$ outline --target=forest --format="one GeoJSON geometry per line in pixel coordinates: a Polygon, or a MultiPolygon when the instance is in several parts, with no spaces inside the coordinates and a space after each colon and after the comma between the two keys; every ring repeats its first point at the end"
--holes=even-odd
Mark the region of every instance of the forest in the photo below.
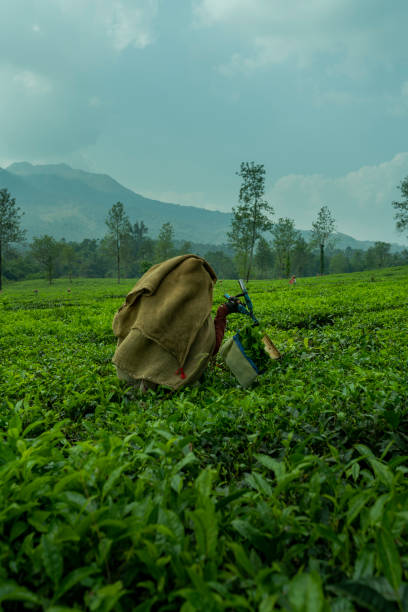
{"type": "MultiPolygon", "coordinates": [[[[88,238],[80,242],[56,240],[50,236],[43,236],[23,245],[9,245],[4,257],[3,276],[5,281],[29,280],[44,278],[63,278],[92,277],[96,278],[115,277],[117,272],[115,253],[111,239],[107,236],[103,239],[88,238]]],[[[170,223],[164,225],[157,239],[149,238],[148,230],[142,221],[135,223],[125,242],[121,247],[121,273],[123,277],[137,277],[153,264],[169,257],[188,252],[193,252],[204,257],[213,267],[220,278],[238,278],[240,274],[232,249],[228,244],[212,246],[178,241],[174,238],[174,232],[170,223]]],[[[335,244],[327,249],[325,255],[327,273],[343,273],[378,269],[391,266],[408,264],[408,249],[393,253],[389,243],[379,241],[367,250],[347,248],[343,250],[336,248],[335,244]]],[[[265,238],[258,240],[254,258],[253,279],[286,278],[286,261],[282,259],[282,251],[265,238]]],[[[318,249],[299,236],[294,242],[290,250],[290,273],[299,276],[313,276],[319,273],[320,269],[318,249]]]]}

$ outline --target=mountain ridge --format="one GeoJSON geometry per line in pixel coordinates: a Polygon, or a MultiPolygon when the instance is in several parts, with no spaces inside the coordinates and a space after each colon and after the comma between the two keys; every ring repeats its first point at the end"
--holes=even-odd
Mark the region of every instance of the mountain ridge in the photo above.
{"type": "MultiPolygon", "coordinates": [[[[23,223],[30,240],[34,235],[51,234],[56,238],[77,241],[87,238],[101,238],[107,231],[105,221],[108,211],[115,202],[121,201],[132,223],[136,221],[144,221],[152,238],[157,236],[164,222],[172,222],[177,240],[205,243],[221,246],[225,243],[230,226],[232,214],[220,211],[209,210],[191,205],[182,205],[147,198],[122,185],[108,174],[99,174],[73,168],[65,163],[36,165],[24,161],[12,163],[5,169],[0,168],[0,188],[6,187],[24,212],[23,223]]],[[[337,232],[336,247],[343,248],[348,247],[366,249],[373,245],[374,241],[360,241],[350,236],[337,232]]],[[[311,230],[300,230],[306,240],[310,240],[311,230]]],[[[392,250],[403,250],[403,246],[393,243],[392,250]]]]}
{"type": "Polygon", "coordinates": [[[73,169],[66,164],[35,166],[26,162],[20,162],[9,166],[0,173],[1,184],[8,188],[26,214],[24,219],[28,232],[28,237],[49,233],[59,239],[63,237],[67,239],[76,241],[91,237],[100,239],[107,231],[105,221],[108,211],[115,202],[122,201],[131,222],[144,221],[153,237],[157,236],[163,223],[170,221],[174,226],[176,238],[216,244],[223,244],[230,224],[230,214],[217,211],[210,211],[198,207],[162,202],[144,197],[123,186],[108,175],[101,175],[73,169]]]}

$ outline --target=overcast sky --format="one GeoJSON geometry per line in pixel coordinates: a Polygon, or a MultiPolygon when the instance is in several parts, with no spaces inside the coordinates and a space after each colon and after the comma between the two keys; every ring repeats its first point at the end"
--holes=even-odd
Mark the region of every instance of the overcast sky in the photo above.
{"type": "Polygon", "coordinates": [[[242,160],[266,165],[266,194],[278,217],[291,216],[299,228],[308,229],[322,204],[329,206],[337,220],[337,229],[360,239],[407,242],[406,237],[396,232],[391,201],[401,196],[397,186],[408,173],[408,0],[177,0],[0,0],[0,167],[20,160],[35,163],[67,163],[81,169],[106,173],[142,195],[168,201],[228,211],[237,203],[240,180],[235,174],[242,160]]]}

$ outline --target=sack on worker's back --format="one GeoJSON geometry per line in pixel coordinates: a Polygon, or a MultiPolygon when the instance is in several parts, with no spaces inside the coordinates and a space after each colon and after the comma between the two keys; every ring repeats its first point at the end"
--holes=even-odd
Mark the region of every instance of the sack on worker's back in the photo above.
{"type": "Polygon", "coordinates": [[[216,280],[215,273],[209,264],[199,256],[188,254],[172,258],[154,266],[147,271],[128,294],[125,301],[115,315],[113,322],[113,331],[118,340],[116,350],[112,360],[116,367],[119,377],[129,382],[142,380],[175,390],[198,379],[211,357],[215,344],[215,334],[214,325],[211,315],[213,286],[216,280]]]}
{"type": "Polygon", "coordinates": [[[244,329],[242,332],[237,332],[234,336],[224,343],[220,350],[220,355],[239,383],[244,388],[250,386],[255,380],[259,374],[265,372],[271,359],[279,359],[281,355],[267,335],[263,335],[252,327],[244,329]]]}

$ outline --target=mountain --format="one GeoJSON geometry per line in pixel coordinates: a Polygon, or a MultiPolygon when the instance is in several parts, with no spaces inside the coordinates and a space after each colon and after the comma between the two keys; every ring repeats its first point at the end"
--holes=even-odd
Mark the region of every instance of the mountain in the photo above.
{"type": "Polygon", "coordinates": [[[122,202],[132,223],[143,220],[149,229],[149,234],[153,237],[157,236],[162,225],[170,220],[175,230],[175,235],[178,239],[205,243],[220,244],[225,242],[226,234],[229,229],[231,214],[194,207],[162,202],[146,198],[126,188],[107,175],[97,174],[73,169],[66,164],[48,165],[35,165],[25,162],[11,164],[6,170],[0,170],[0,188],[6,187],[15,198],[18,204],[25,213],[23,220],[28,239],[47,233],[56,238],[79,241],[85,238],[101,238],[107,231],[105,220],[109,209],[118,201],[122,202]]]}
{"type": "MultiPolygon", "coordinates": [[[[339,232],[335,232],[334,237],[334,248],[343,250],[349,247],[355,249],[366,250],[371,247],[374,246],[375,242],[366,240],[358,240],[346,234],[339,232]]],[[[312,230],[300,230],[302,235],[304,239],[308,242],[312,239],[312,230]]],[[[400,252],[406,248],[402,245],[395,243],[391,243],[391,252],[400,252]]]]}
{"type": "MultiPolygon", "coordinates": [[[[131,222],[142,221],[148,226],[150,237],[157,237],[161,226],[168,221],[173,224],[176,240],[217,245],[225,244],[227,233],[230,229],[231,213],[207,210],[199,207],[181,205],[149,199],[126,188],[106,174],[98,174],[71,168],[68,164],[34,165],[27,162],[12,163],[5,169],[0,169],[0,188],[7,188],[24,212],[23,225],[27,230],[27,239],[48,233],[58,239],[80,241],[85,238],[101,238],[107,231],[105,220],[109,209],[118,201],[122,202],[131,222]]],[[[366,250],[375,243],[371,241],[360,241],[341,233],[336,234],[336,247],[343,249],[347,247],[366,250]]],[[[311,236],[311,230],[301,230],[303,237],[308,241],[311,236]]],[[[398,251],[403,249],[402,245],[392,244],[392,251],[398,251]]]]}

